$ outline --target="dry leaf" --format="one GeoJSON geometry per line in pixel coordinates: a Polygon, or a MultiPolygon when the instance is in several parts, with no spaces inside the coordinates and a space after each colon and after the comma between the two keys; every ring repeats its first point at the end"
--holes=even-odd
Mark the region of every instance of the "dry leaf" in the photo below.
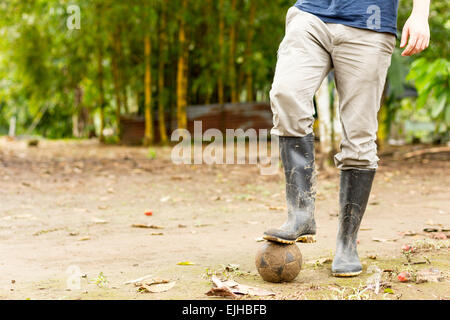
{"type": "Polygon", "coordinates": [[[255,287],[240,284],[232,280],[222,281],[214,275],[212,281],[216,288],[211,289],[210,291],[206,293],[208,296],[215,295],[230,297],[234,298],[238,295],[265,296],[272,296],[276,294],[273,292],[255,287]]]}
{"type": "Polygon", "coordinates": [[[230,288],[226,287],[221,287],[219,288],[212,288],[205,294],[208,296],[217,296],[226,298],[230,298],[235,299],[239,297],[233,293],[230,288]]]}
{"type": "Polygon", "coordinates": [[[394,242],[398,240],[399,239],[390,239],[376,238],[372,238],[372,241],[377,242],[383,242],[381,243],[390,242],[394,242]]]}
{"type": "Polygon", "coordinates": [[[186,266],[194,265],[196,264],[190,261],[183,261],[185,262],[181,262],[177,263],[177,265],[186,266]]]}
{"type": "Polygon", "coordinates": [[[91,221],[96,224],[107,224],[108,222],[108,221],[96,218],[93,218],[91,221]]]}
{"type": "Polygon", "coordinates": [[[229,272],[233,272],[237,270],[239,270],[240,266],[241,265],[235,264],[228,264],[225,268],[225,270],[229,272]]]}
{"type": "Polygon", "coordinates": [[[440,240],[445,240],[449,237],[444,233],[440,232],[438,233],[436,233],[432,234],[431,238],[433,239],[440,240]]]}
{"type": "Polygon", "coordinates": [[[285,207],[284,207],[268,206],[268,209],[272,211],[284,211],[285,209],[285,207]]]}
{"type": "Polygon", "coordinates": [[[141,282],[152,277],[152,275],[148,275],[144,276],[140,278],[134,280],[130,280],[124,283],[124,285],[133,284],[140,282],[141,282]]]}
{"type": "Polygon", "coordinates": [[[259,288],[240,284],[232,280],[229,280],[222,283],[229,288],[231,288],[232,292],[236,294],[248,295],[257,296],[274,296],[275,294],[273,292],[259,288]]]}
{"type": "Polygon", "coordinates": [[[402,232],[397,233],[401,236],[407,237],[411,236],[415,236],[419,234],[418,233],[411,231],[406,231],[402,232]]]}
{"type": "Polygon", "coordinates": [[[155,225],[138,224],[133,224],[132,227],[135,228],[152,229],[164,229],[164,227],[155,225]]]}
{"type": "Polygon", "coordinates": [[[422,271],[417,272],[417,276],[416,281],[417,283],[434,282],[438,282],[442,281],[442,274],[438,269],[434,268],[429,268],[431,269],[420,270],[422,271]]]}
{"type": "Polygon", "coordinates": [[[176,282],[174,281],[171,282],[167,280],[156,280],[153,282],[140,284],[138,290],[139,292],[154,293],[160,293],[165,292],[171,289],[175,286],[176,282]]]}
{"type": "Polygon", "coordinates": [[[161,197],[160,202],[165,203],[163,202],[168,202],[171,198],[168,196],[162,198],[161,197]]]}

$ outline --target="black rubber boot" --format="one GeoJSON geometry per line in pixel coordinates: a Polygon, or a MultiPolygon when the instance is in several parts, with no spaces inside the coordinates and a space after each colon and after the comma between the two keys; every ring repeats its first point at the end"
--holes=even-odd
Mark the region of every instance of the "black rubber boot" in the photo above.
{"type": "Polygon", "coordinates": [[[286,244],[292,244],[302,239],[303,237],[316,234],[316,226],[314,218],[315,198],[315,193],[313,187],[314,173],[314,135],[312,134],[303,137],[280,137],[280,152],[286,178],[286,196],[288,212],[288,220],[278,229],[270,229],[264,233],[264,239],[275,242],[286,244]]]}
{"type": "Polygon", "coordinates": [[[375,170],[341,170],[340,187],[340,203],[339,226],[337,241],[337,247],[335,257],[332,266],[332,275],[338,277],[350,277],[359,275],[362,271],[362,266],[359,259],[357,251],[357,237],[361,222],[367,205],[375,174],[375,170]]]}

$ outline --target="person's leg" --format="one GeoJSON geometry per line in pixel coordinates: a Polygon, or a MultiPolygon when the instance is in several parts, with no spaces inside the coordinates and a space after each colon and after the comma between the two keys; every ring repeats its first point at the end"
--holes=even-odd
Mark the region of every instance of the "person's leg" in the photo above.
{"type": "Polygon", "coordinates": [[[330,27],[340,34],[332,54],[335,70],[336,84],[340,98],[340,111],[343,134],[340,153],[336,155],[335,160],[337,167],[341,169],[340,188],[340,203],[339,226],[336,252],[332,267],[333,276],[354,276],[362,273],[362,268],[357,251],[357,236],[369,197],[378,162],[376,140],[378,127],[377,116],[380,106],[388,69],[391,61],[391,56],[395,46],[395,36],[388,34],[336,25],[330,27]]]}
{"type": "Polygon", "coordinates": [[[331,45],[327,26],[318,18],[294,7],[289,10],[287,17],[286,35],[280,46],[278,53],[278,60],[274,80],[270,94],[272,111],[274,116],[274,127],[270,134],[280,136],[280,151],[286,178],[286,196],[288,212],[288,220],[279,228],[266,231],[263,236],[267,240],[283,243],[295,243],[302,236],[316,234],[316,227],[314,217],[314,205],[315,197],[313,185],[314,173],[314,137],[313,133],[314,111],[313,98],[324,78],[329,73],[331,66],[331,60],[328,50],[331,45]]]}

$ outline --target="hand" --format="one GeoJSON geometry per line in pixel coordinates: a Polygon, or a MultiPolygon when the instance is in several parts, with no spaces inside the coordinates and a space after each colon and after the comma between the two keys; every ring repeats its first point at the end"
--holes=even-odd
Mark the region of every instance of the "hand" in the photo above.
{"type": "Polygon", "coordinates": [[[419,53],[426,49],[429,45],[430,39],[430,31],[427,16],[413,13],[406,22],[403,29],[401,42],[400,46],[401,48],[405,47],[407,43],[408,45],[404,51],[402,52],[402,56],[411,56],[415,54],[419,53]],[[408,43],[408,37],[410,42],[408,43]]]}

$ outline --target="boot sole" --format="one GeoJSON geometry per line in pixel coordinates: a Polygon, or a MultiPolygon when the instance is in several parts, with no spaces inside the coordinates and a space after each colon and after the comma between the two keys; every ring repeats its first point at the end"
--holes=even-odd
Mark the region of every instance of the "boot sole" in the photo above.
{"type": "Polygon", "coordinates": [[[340,277],[345,278],[354,277],[359,275],[363,272],[361,271],[357,272],[341,273],[332,273],[332,276],[336,277],[340,277]]]}
{"type": "Polygon", "coordinates": [[[262,238],[268,241],[280,243],[285,244],[294,244],[298,242],[303,243],[315,243],[316,241],[315,236],[313,235],[305,235],[298,238],[294,241],[295,240],[287,240],[272,236],[266,235],[262,238]]]}

